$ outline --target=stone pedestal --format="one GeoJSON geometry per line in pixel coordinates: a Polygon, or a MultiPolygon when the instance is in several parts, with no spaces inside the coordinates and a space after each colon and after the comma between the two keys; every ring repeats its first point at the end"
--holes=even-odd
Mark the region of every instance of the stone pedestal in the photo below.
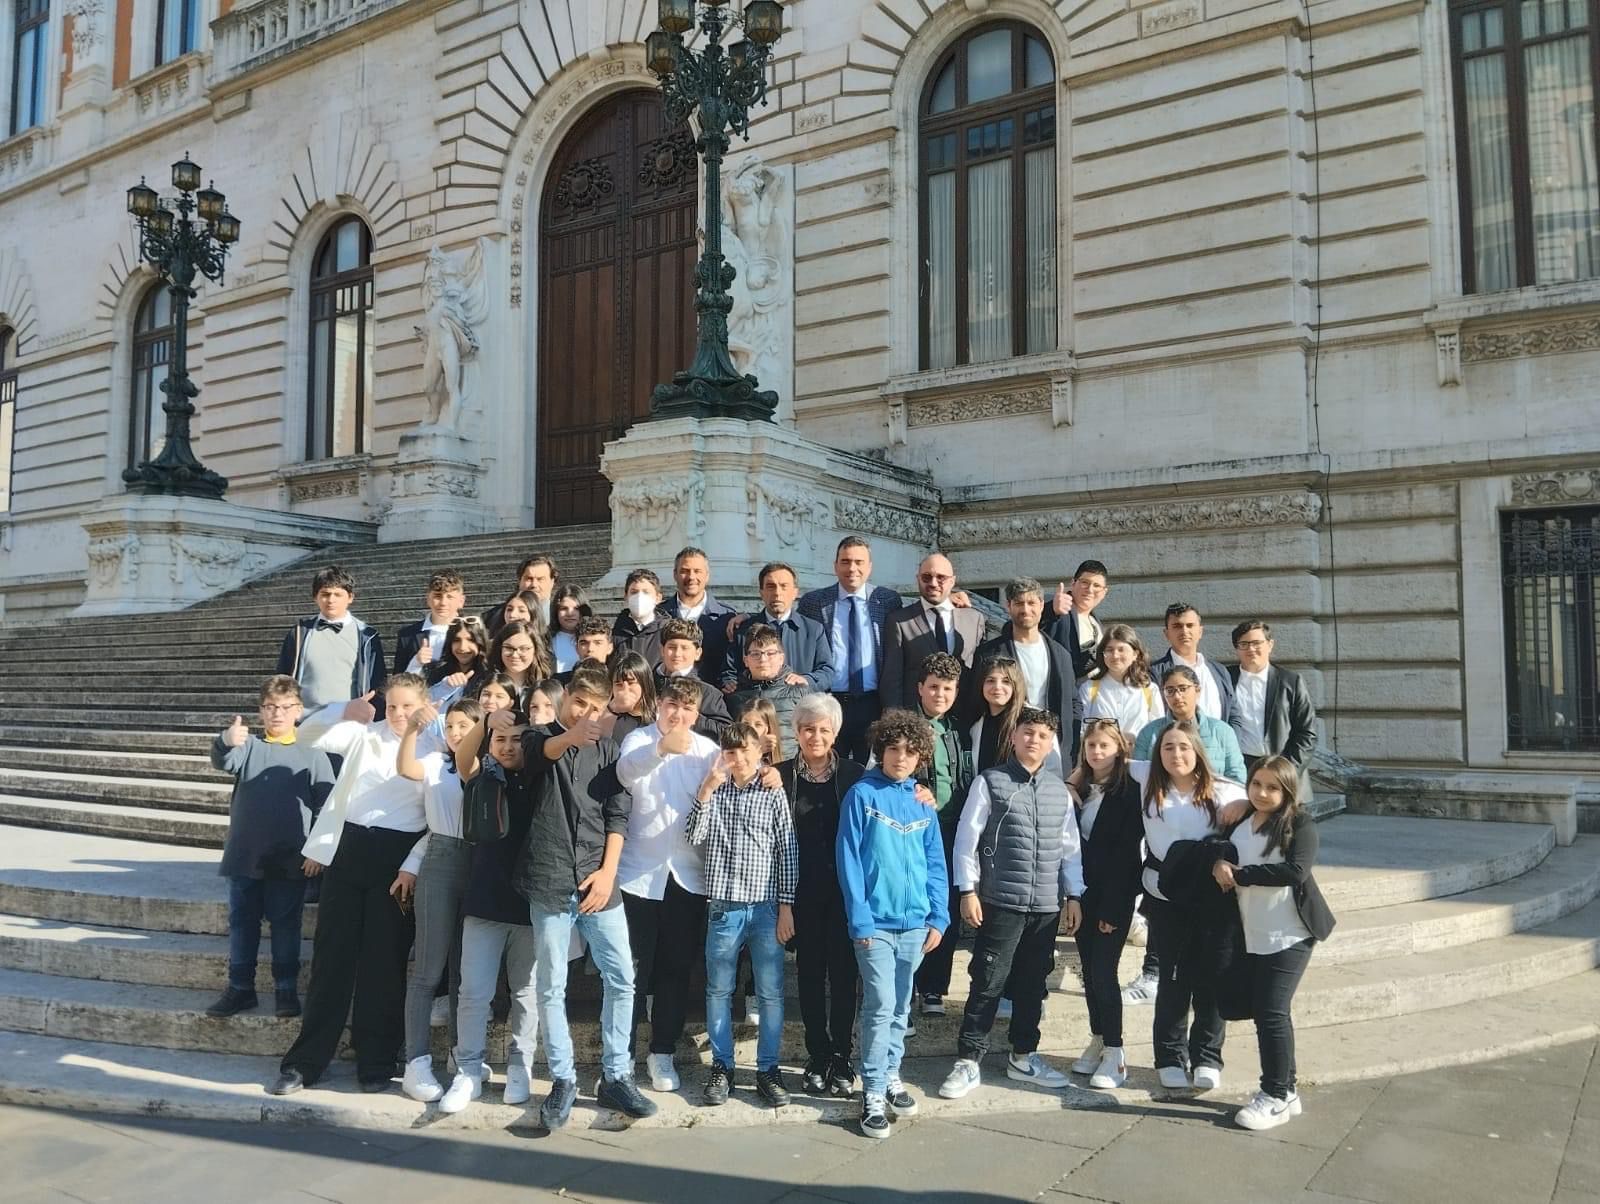
{"type": "Polygon", "coordinates": [[[803,590],[830,582],[836,543],[846,534],[861,534],[873,544],[875,582],[906,589],[914,579],[916,564],[937,541],[939,495],[927,476],[818,444],[774,423],[724,418],[680,418],[638,424],[606,448],[600,467],[612,484],[612,568],[596,588],[620,588],[628,571],[639,566],[669,571],[676,552],[685,545],[702,546],[710,555],[714,587],[730,593],[754,589],[759,567],[775,559],[794,565],[803,590]]]}
{"type": "Polygon", "coordinates": [[[485,533],[497,528],[492,513],[481,501],[483,470],[478,443],[450,432],[423,429],[400,437],[397,459],[391,470],[389,502],[379,532],[379,542],[453,537],[485,533]]]}
{"type": "Polygon", "coordinates": [[[87,595],[73,614],[83,616],[177,610],[235,588],[251,578],[302,555],[313,547],[340,542],[371,542],[372,525],[242,507],[225,501],[161,495],[124,494],[104,499],[81,517],[88,539],[87,595]]]}

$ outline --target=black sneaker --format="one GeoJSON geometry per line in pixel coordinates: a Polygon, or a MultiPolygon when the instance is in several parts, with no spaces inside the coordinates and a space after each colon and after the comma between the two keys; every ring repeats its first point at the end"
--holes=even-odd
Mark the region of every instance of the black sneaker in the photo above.
{"type": "Polygon", "coordinates": [[[828,1090],[832,1095],[846,1097],[854,1091],[856,1078],[849,1059],[836,1056],[831,1063],[828,1073],[828,1090]]]}
{"type": "Polygon", "coordinates": [[[558,1080],[553,1081],[550,1092],[540,1104],[539,1112],[542,1125],[549,1131],[560,1129],[568,1123],[577,1093],[577,1085],[575,1080],[558,1080]]]}
{"type": "Polygon", "coordinates": [[[756,1075],[756,1092],[763,1102],[774,1109],[786,1106],[790,1101],[790,1095],[783,1082],[781,1069],[775,1067],[769,1071],[758,1071],[756,1075]]]}
{"type": "Polygon", "coordinates": [[[803,1090],[810,1095],[824,1095],[829,1089],[829,1074],[831,1065],[828,1061],[813,1059],[807,1062],[802,1075],[803,1090]]]}
{"type": "Polygon", "coordinates": [[[895,1117],[908,1117],[916,1115],[918,1110],[917,1102],[898,1079],[889,1081],[885,1095],[887,1106],[895,1117]]]}
{"type": "Polygon", "coordinates": [[[206,1015],[214,1017],[229,1017],[241,1012],[255,1009],[258,1005],[258,995],[253,989],[241,990],[230,985],[222,993],[217,1000],[206,1009],[206,1015]]]}
{"type": "Polygon", "coordinates": [[[891,1136],[891,1128],[886,1109],[885,1098],[869,1094],[864,1097],[860,1122],[861,1131],[869,1137],[882,1139],[891,1136]]]}
{"type": "Polygon", "coordinates": [[[703,1088],[703,1103],[709,1106],[720,1106],[727,1102],[731,1088],[732,1069],[719,1063],[713,1063],[703,1088]]]}
{"type": "Polygon", "coordinates": [[[299,1017],[302,1013],[302,1006],[296,991],[292,989],[276,990],[275,1009],[275,1015],[279,1018],[292,1018],[299,1017]]]}
{"type": "Polygon", "coordinates": [[[631,1076],[612,1079],[603,1079],[596,1093],[597,1102],[602,1106],[614,1109],[636,1119],[652,1116],[657,1112],[657,1105],[642,1095],[631,1076]]]}
{"type": "Polygon", "coordinates": [[[392,1077],[359,1078],[359,1088],[364,1093],[372,1094],[381,1093],[389,1090],[393,1082],[392,1077]]]}
{"type": "Polygon", "coordinates": [[[297,1069],[289,1068],[281,1071],[277,1079],[266,1088],[267,1093],[277,1096],[289,1095],[299,1091],[306,1085],[302,1075],[297,1069]]]}

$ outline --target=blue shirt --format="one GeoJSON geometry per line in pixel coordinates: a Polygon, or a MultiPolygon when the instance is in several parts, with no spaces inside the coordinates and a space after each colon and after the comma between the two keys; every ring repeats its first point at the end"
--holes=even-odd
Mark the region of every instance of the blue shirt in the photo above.
{"type": "Polygon", "coordinates": [[[853,610],[862,669],[862,692],[875,692],[877,688],[876,639],[868,609],[869,585],[863,585],[857,594],[848,594],[840,585],[833,613],[831,636],[836,666],[831,689],[836,693],[852,692],[849,667],[850,625],[853,610]]]}

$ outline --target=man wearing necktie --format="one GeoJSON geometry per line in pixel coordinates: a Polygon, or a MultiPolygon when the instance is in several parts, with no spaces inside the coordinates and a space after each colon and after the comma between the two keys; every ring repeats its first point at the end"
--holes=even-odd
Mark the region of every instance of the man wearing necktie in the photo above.
{"type": "Polygon", "coordinates": [[[801,613],[817,621],[829,635],[833,653],[834,674],[828,689],[840,703],[844,721],[835,746],[839,754],[865,765],[868,759],[866,731],[881,712],[878,690],[882,632],[887,617],[902,606],[901,596],[893,590],[870,585],[872,566],[870,544],[858,536],[847,536],[838,544],[834,566],[837,585],[807,592],[797,606],[801,613]]]}
{"type": "Polygon", "coordinates": [[[956,580],[952,561],[936,552],[924,559],[917,572],[918,600],[888,616],[884,624],[878,694],[883,706],[913,709],[918,705],[917,685],[922,659],[933,652],[944,652],[956,656],[967,670],[972,669],[974,653],[984,636],[984,618],[976,608],[955,605],[951,598],[956,580]]]}

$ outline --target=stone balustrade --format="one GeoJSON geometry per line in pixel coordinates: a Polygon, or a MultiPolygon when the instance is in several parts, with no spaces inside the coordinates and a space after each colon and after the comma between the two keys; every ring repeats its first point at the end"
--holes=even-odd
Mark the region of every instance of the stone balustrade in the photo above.
{"type": "Polygon", "coordinates": [[[259,0],[226,13],[212,24],[214,47],[214,80],[224,80],[244,73],[379,14],[399,7],[409,0],[259,0]]]}

